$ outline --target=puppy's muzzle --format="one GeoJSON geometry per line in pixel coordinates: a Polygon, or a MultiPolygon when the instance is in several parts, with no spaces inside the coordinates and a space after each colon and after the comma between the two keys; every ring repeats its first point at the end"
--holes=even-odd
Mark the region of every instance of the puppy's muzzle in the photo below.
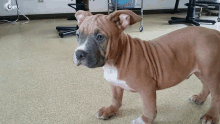
{"type": "Polygon", "coordinates": [[[87,52],[86,52],[82,50],[77,50],[75,53],[77,61],[80,61],[76,63],[78,64],[75,65],[79,66],[81,62],[81,61],[85,60],[86,56],[87,56],[87,52]]]}

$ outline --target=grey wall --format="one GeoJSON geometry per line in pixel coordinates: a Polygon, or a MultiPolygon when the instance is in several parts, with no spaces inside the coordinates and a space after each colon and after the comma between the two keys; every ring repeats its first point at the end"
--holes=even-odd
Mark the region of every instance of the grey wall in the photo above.
{"type": "MultiPolygon", "coordinates": [[[[175,5],[176,0],[144,0],[144,8],[145,10],[160,9],[173,9],[175,5]]],[[[187,7],[183,5],[186,3],[190,1],[188,0],[180,0],[179,3],[179,8],[187,8],[187,7]]]]}
{"type": "MultiPolygon", "coordinates": [[[[27,15],[32,14],[45,14],[62,13],[73,13],[75,12],[74,9],[71,8],[66,5],[69,3],[75,3],[75,0],[74,1],[68,0],[44,0],[44,2],[43,3],[39,3],[38,0],[18,0],[19,7],[22,12],[27,15]]],[[[3,6],[9,0],[0,0],[0,16],[11,15],[16,15],[16,11],[14,10],[10,11],[6,11],[3,6]]],[[[15,4],[14,0],[12,0],[13,5],[15,5],[15,4]]]]}
{"type": "MultiPolygon", "coordinates": [[[[44,14],[63,13],[75,13],[74,9],[71,8],[66,5],[69,3],[75,3],[75,0],[71,1],[72,0],[44,0],[44,2],[43,3],[39,3],[38,0],[18,0],[19,5],[22,12],[27,15],[34,14],[44,14]]],[[[170,9],[174,8],[175,2],[177,0],[144,0],[144,5],[143,5],[145,10],[156,9],[170,9]]],[[[107,2],[104,0],[95,0],[96,2],[97,3],[101,3],[99,4],[93,4],[90,2],[94,2],[89,0],[89,1],[91,4],[88,5],[96,5],[96,7],[92,6],[90,10],[93,12],[101,11],[107,11],[107,5],[99,5],[102,4],[106,4],[107,2]],[[93,7],[94,9],[94,10],[92,9],[93,7]]],[[[16,15],[16,11],[14,10],[13,10],[9,12],[4,9],[4,4],[9,0],[0,0],[0,16],[15,15],[16,15]]],[[[185,8],[187,7],[183,5],[189,1],[190,0],[180,0],[179,8],[185,8]]],[[[15,5],[15,1],[13,0],[12,1],[13,5],[15,5]]]]}

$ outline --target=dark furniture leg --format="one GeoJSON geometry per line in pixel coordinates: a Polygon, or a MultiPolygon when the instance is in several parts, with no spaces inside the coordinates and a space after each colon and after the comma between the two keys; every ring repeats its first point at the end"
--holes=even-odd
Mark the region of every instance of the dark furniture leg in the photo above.
{"type": "Polygon", "coordinates": [[[217,21],[220,22],[220,6],[218,6],[218,16],[217,21]]]}
{"type": "Polygon", "coordinates": [[[195,17],[195,4],[196,0],[189,0],[188,9],[186,18],[183,18],[171,17],[171,20],[168,21],[169,24],[178,23],[189,23],[193,24],[197,26],[200,26],[200,23],[198,22],[209,23],[215,24],[216,22],[213,20],[203,20],[196,18],[195,17]]]}
{"type": "Polygon", "coordinates": [[[178,10],[179,0],[176,0],[175,6],[173,12],[170,13],[172,14],[177,13],[181,11],[178,10]]]}
{"type": "Polygon", "coordinates": [[[75,35],[77,30],[68,30],[64,32],[61,31],[60,33],[59,31],[59,35],[62,39],[64,36],[71,35],[75,35]]]}
{"type": "MultiPolygon", "coordinates": [[[[56,30],[59,31],[59,35],[62,39],[64,36],[71,35],[75,35],[75,34],[79,27],[78,26],[77,24],[76,26],[72,27],[68,26],[70,27],[58,26],[57,25],[56,30]]],[[[87,11],[88,9],[88,0],[76,0],[76,4],[68,4],[68,6],[76,10],[76,11],[80,10],[84,10],[87,11]]],[[[76,20],[76,19],[73,15],[73,17],[68,18],[68,20],[76,20]]]]}
{"type": "Polygon", "coordinates": [[[69,27],[57,26],[56,29],[57,31],[64,30],[77,30],[79,28],[77,26],[73,27],[69,27]]]}

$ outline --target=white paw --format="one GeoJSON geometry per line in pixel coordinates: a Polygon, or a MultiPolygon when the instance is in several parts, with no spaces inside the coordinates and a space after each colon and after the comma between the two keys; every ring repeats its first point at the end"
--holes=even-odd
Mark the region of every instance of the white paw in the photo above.
{"type": "Polygon", "coordinates": [[[104,117],[102,115],[101,118],[97,112],[96,117],[96,118],[100,119],[104,119],[104,117]]]}
{"type": "Polygon", "coordinates": [[[195,102],[193,100],[193,96],[190,96],[189,99],[190,102],[195,102]]]}
{"type": "Polygon", "coordinates": [[[198,105],[202,105],[204,102],[205,101],[202,102],[198,102],[200,101],[196,100],[196,98],[193,98],[197,95],[192,95],[194,96],[189,97],[189,101],[198,105]]]}
{"type": "Polygon", "coordinates": [[[137,117],[137,119],[132,121],[132,124],[145,124],[141,118],[140,116],[138,119],[137,117]]]}

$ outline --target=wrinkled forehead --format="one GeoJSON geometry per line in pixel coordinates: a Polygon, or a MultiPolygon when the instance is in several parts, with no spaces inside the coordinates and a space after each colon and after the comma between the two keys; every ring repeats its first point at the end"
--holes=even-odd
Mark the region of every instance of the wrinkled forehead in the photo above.
{"type": "Polygon", "coordinates": [[[81,33],[89,35],[92,34],[96,33],[98,31],[100,33],[107,35],[114,34],[112,33],[117,31],[117,26],[111,21],[106,17],[109,15],[96,14],[98,15],[87,16],[82,23],[79,28],[79,29],[81,33]]]}

